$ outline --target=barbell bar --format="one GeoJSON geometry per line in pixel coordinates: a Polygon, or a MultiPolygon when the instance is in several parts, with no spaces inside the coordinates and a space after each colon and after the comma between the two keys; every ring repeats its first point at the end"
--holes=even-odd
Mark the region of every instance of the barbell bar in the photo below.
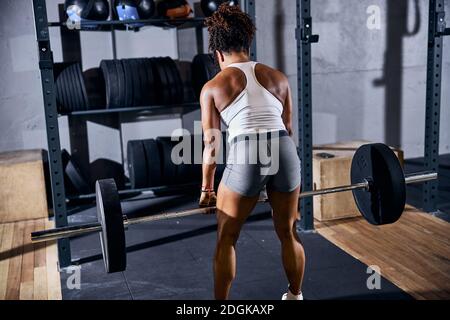
{"type": "MultiPolygon", "coordinates": [[[[35,243],[50,241],[77,236],[90,233],[101,232],[103,228],[99,222],[92,222],[94,223],[79,224],[71,226],[51,229],[33,232],[31,238],[32,242],[35,243]]],[[[154,215],[128,219],[125,214],[123,217],[123,222],[125,230],[130,225],[164,220],[185,217],[200,214],[210,214],[215,212],[216,208],[215,206],[203,207],[179,211],[174,212],[162,213],[154,215]]],[[[369,189],[369,181],[364,182],[345,186],[334,187],[304,192],[299,194],[299,199],[304,198],[335,193],[350,191],[358,189],[369,189]]],[[[421,183],[437,179],[437,173],[433,172],[419,172],[405,176],[405,184],[421,183]]],[[[268,202],[268,198],[258,200],[258,202],[268,202]]]]}
{"type": "MultiPolygon", "coordinates": [[[[351,184],[347,185],[304,192],[300,193],[299,198],[304,198],[341,192],[352,191],[357,206],[363,217],[371,224],[380,225],[392,223],[398,220],[403,212],[406,201],[406,184],[421,183],[437,179],[437,172],[419,172],[405,176],[402,168],[396,155],[387,145],[377,143],[364,145],[357,149],[352,160],[351,169],[351,184]]],[[[101,244],[106,272],[111,273],[125,270],[126,264],[125,230],[131,225],[185,217],[200,214],[210,214],[216,212],[216,207],[206,207],[159,214],[129,219],[122,214],[119,193],[113,179],[96,181],[96,195],[98,222],[63,227],[33,232],[30,237],[33,243],[62,239],[96,232],[100,233],[101,244]]],[[[257,202],[267,202],[269,199],[261,199],[257,202]]]]}

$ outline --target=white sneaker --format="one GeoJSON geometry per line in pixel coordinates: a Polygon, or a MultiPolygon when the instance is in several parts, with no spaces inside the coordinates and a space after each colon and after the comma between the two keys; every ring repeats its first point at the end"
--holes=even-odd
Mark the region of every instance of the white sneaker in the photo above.
{"type": "Polygon", "coordinates": [[[282,296],[282,300],[303,300],[303,296],[301,292],[300,293],[299,295],[294,295],[288,288],[288,292],[286,293],[282,296]]]}

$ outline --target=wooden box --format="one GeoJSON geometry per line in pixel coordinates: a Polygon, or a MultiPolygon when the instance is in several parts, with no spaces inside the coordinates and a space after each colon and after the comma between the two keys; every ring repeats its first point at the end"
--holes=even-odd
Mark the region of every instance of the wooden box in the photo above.
{"type": "MultiPolygon", "coordinates": [[[[315,146],[313,153],[313,189],[320,189],[338,186],[347,185],[351,184],[350,177],[350,173],[352,158],[357,148],[362,145],[371,142],[365,141],[352,141],[352,142],[315,146]],[[320,156],[321,153],[331,154],[335,157],[329,159],[320,156]]],[[[354,217],[360,215],[353,198],[352,191],[343,192],[314,197],[314,218],[320,221],[324,221],[350,217],[354,217]]],[[[402,165],[403,165],[403,152],[400,150],[394,150],[402,165]]]]}
{"type": "Polygon", "coordinates": [[[0,153],[0,223],[48,217],[48,212],[45,181],[44,172],[42,150],[25,150],[23,151],[16,151],[0,153]]]}

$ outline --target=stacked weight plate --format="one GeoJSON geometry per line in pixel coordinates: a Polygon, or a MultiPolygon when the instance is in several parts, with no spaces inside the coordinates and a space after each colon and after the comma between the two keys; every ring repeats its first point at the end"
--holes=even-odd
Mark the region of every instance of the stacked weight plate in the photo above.
{"type": "Polygon", "coordinates": [[[150,139],[148,140],[139,140],[129,141],[127,145],[127,157],[129,176],[132,189],[137,189],[162,185],[162,172],[161,170],[162,166],[160,154],[158,145],[154,139],[150,139]]]}
{"type": "MultiPolygon", "coordinates": [[[[127,147],[127,156],[129,175],[132,189],[136,189],[166,185],[173,185],[194,182],[200,182],[202,175],[201,171],[202,165],[202,151],[204,147],[203,140],[201,135],[193,135],[189,136],[185,136],[172,140],[172,137],[159,137],[155,139],[129,141],[127,147]]],[[[227,146],[225,145],[221,155],[222,155],[216,170],[216,178],[220,179],[223,173],[227,146]]],[[[222,139],[226,140],[225,133],[222,139]]]]}
{"type": "Polygon", "coordinates": [[[88,106],[88,99],[82,71],[79,63],[74,63],[63,69],[59,74],[56,80],[56,95],[59,112],[63,113],[87,110],[88,106]]]}
{"type": "Polygon", "coordinates": [[[184,91],[182,79],[175,63],[170,57],[159,57],[157,58],[145,58],[114,60],[103,60],[100,65],[105,80],[106,102],[106,108],[139,107],[161,104],[178,104],[183,102],[184,91]]]}
{"type": "Polygon", "coordinates": [[[169,57],[156,57],[154,58],[140,58],[116,60],[102,60],[99,67],[87,70],[83,73],[79,63],[71,64],[57,64],[55,69],[58,109],[62,113],[108,108],[145,107],[155,105],[170,105],[184,103],[184,88],[182,79],[176,63],[169,57]]]}
{"type": "Polygon", "coordinates": [[[93,68],[87,70],[83,72],[83,76],[87,94],[88,100],[89,109],[101,109],[105,108],[106,104],[105,83],[102,70],[99,68],[93,68]]]}
{"type": "Polygon", "coordinates": [[[63,168],[65,177],[64,182],[65,180],[65,187],[68,194],[86,194],[91,192],[91,189],[87,180],[83,175],[80,169],[67,150],[63,149],[61,154],[62,158],[63,168]]]}

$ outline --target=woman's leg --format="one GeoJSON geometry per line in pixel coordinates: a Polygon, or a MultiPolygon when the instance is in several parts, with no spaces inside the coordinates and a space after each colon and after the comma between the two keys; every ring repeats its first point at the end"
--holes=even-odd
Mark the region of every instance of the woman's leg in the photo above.
{"type": "Polygon", "coordinates": [[[248,216],[254,208],[259,196],[253,197],[245,197],[233,191],[221,183],[218,188],[217,201],[217,215],[218,227],[217,242],[214,261],[215,298],[221,300],[227,299],[231,285],[236,273],[236,268],[235,245],[239,236],[241,228],[248,216]]]}
{"type": "Polygon", "coordinates": [[[297,235],[295,223],[298,217],[298,206],[299,188],[290,193],[286,193],[268,190],[268,195],[270,203],[273,209],[273,219],[276,232],[281,242],[282,252],[282,260],[289,283],[289,288],[294,295],[298,295],[301,291],[301,287],[303,279],[305,264],[305,255],[303,247],[297,235]]]}

